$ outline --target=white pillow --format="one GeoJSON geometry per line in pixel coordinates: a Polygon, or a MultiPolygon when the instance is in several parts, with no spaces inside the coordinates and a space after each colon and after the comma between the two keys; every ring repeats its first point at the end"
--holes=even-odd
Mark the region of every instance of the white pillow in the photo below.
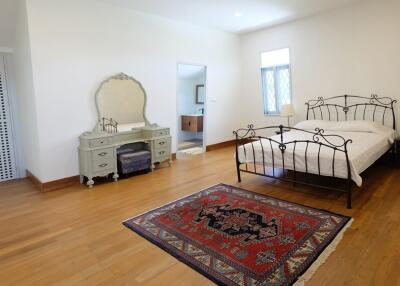
{"type": "Polygon", "coordinates": [[[300,122],[293,127],[306,130],[315,130],[317,127],[326,131],[333,131],[356,132],[363,132],[374,133],[382,135],[389,138],[390,141],[394,140],[396,133],[394,130],[381,124],[375,122],[358,120],[354,121],[337,121],[315,120],[309,120],[300,122]]]}
{"type": "Polygon", "coordinates": [[[299,129],[310,130],[314,131],[317,127],[318,128],[326,130],[334,130],[334,122],[330,121],[320,120],[305,120],[307,121],[302,121],[296,124],[294,127],[299,129]]]}

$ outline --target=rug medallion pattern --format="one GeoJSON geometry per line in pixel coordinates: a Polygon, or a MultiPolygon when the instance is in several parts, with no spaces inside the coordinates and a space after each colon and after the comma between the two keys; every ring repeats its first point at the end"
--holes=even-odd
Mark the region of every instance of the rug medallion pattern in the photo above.
{"type": "Polygon", "coordinates": [[[269,197],[227,185],[220,184],[126,221],[123,224],[220,285],[264,286],[268,285],[292,285],[303,272],[307,269],[351,218],[269,197]]]}

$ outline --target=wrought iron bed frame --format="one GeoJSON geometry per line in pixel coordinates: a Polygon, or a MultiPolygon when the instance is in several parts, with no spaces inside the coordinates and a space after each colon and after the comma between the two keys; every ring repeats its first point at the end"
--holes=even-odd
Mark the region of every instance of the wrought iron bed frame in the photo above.
{"type": "MultiPolygon", "coordinates": [[[[235,142],[236,156],[236,166],[238,181],[241,182],[241,172],[250,173],[283,181],[302,184],[323,189],[346,192],[347,194],[347,208],[351,209],[352,205],[352,189],[353,183],[351,173],[348,151],[348,144],[352,143],[352,139],[346,139],[341,136],[332,134],[326,135],[323,129],[317,128],[314,132],[287,126],[272,126],[256,128],[251,124],[246,128],[242,128],[233,132],[236,138],[235,142]],[[289,177],[280,176],[276,176],[276,171],[274,151],[271,143],[276,143],[281,151],[282,165],[283,174],[290,169],[285,169],[285,158],[284,153],[288,145],[293,145],[293,176],[289,177]],[[322,177],[333,177],[341,180],[345,180],[346,184],[345,188],[328,187],[320,184],[308,182],[307,178],[304,180],[298,179],[297,173],[322,177]],[[332,176],[327,176],[321,175],[320,154],[322,146],[333,149],[332,166],[332,176]],[[335,162],[336,154],[340,152],[345,155],[347,170],[347,179],[342,179],[335,176],[335,162]],[[310,173],[308,169],[308,149],[311,144],[317,145],[318,151],[317,159],[318,161],[318,174],[310,173]],[[300,172],[296,170],[295,156],[296,152],[296,146],[300,143],[306,144],[305,153],[305,172],[300,172]],[[294,130],[302,132],[313,136],[311,140],[297,140],[284,142],[283,132],[287,130],[291,131],[294,130]],[[253,158],[253,162],[240,163],[239,158],[239,147],[247,144],[251,144],[253,158]],[[254,147],[253,142],[260,141],[262,152],[262,167],[262,172],[258,172],[254,147]],[[264,152],[265,145],[271,148],[272,166],[272,174],[266,171],[266,160],[264,152]],[[279,130],[280,136],[280,140],[275,140],[269,137],[265,137],[257,135],[261,131],[273,130],[271,129],[279,130]],[[267,140],[268,143],[262,144],[263,140],[267,140]],[[253,169],[253,170],[248,169],[250,164],[253,169]],[[240,168],[245,164],[245,169],[240,168]]],[[[307,110],[307,121],[313,114],[313,119],[318,119],[334,121],[348,121],[349,113],[354,109],[353,120],[360,119],[357,111],[361,112],[362,120],[380,121],[385,126],[388,110],[392,116],[393,128],[396,131],[396,119],[394,105],[397,101],[387,97],[379,97],[374,94],[368,97],[349,95],[338,96],[324,99],[320,97],[316,100],[310,100],[306,102],[307,110]],[[344,104],[330,103],[331,101],[344,99],[344,104]],[[378,118],[376,113],[378,108],[383,112],[382,118],[378,118]],[[350,99],[358,100],[363,102],[349,104],[350,99]],[[344,112],[344,118],[340,118],[340,112],[344,112]],[[366,115],[372,111],[371,117],[366,115]],[[372,106],[373,110],[370,110],[369,106],[372,106]],[[319,119],[316,115],[320,115],[319,119]]],[[[247,148],[243,148],[245,157],[247,148]]],[[[393,147],[389,150],[393,152],[393,147]]]]}

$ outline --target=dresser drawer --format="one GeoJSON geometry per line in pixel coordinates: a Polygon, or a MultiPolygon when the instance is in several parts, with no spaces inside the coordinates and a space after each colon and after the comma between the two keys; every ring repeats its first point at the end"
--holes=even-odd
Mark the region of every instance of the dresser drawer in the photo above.
{"type": "Polygon", "coordinates": [[[155,128],[150,127],[148,128],[144,128],[143,131],[145,138],[149,139],[153,138],[169,136],[170,134],[170,129],[168,128],[159,127],[155,128]]]}
{"type": "Polygon", "coordinates": [[[110,137],[105,137],[107,138],[103,138],[93,139],[89,140],[89,146],[92,148],[98,147],[107,146],[112,144],[112,138],[110,137]]]}
{"type": "Polygon", "coordinates": [[[98,173],[96,172],[101,172],[107,170],[111,170],[115,169],[115,163],[114,158],[110,158],[107,160],[94,161],[92,162],[93,166],[93,172],[98,173]]]}
{"type": "Polygon", "coordinates": [[[154,153],[155,153],[154,156],[157,159],[155,160],[169,158],[171,154],[169,146],[168,148],[157,148],[154,153]]]}
{"type": "Polygon", "coordinates": [[[114,158],[114,148],[108,148],[106,149],[100,149],[93,151],[92,152],[92,160],[95,161],[100,161],[109,160],[110,158],[114,158]]]}
{"type": "Polygon", "coordinates": [[[156,137],[167,136],[171,133],[169,133],[169,129],[160,129],[158,130],[154,130],[153,132],[153,136],[156,137]]]}
{"type": "Polygon", "coordinates": [[[155,148],[157,150],[161,148],[167,148],[167,147],[169,148],[171,144],[171,138],[169,137],[165,138],[162,138],[154,140],[155,148]]]}

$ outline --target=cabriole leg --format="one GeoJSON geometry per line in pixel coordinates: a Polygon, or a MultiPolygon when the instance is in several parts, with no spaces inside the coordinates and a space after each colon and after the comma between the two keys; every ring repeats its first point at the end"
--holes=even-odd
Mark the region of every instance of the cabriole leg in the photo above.
{"type": "Polygon", "coordinates": [[[119,177],[118,172],[115,172],[113,175],[114,182],[117,182],[119,177]]]}
{"type": "Polygon", "coordinates": [[[94,177],[88,177],[87,185],[89,188],[93,188],[94,183],[93,178],[94,177]]]}

